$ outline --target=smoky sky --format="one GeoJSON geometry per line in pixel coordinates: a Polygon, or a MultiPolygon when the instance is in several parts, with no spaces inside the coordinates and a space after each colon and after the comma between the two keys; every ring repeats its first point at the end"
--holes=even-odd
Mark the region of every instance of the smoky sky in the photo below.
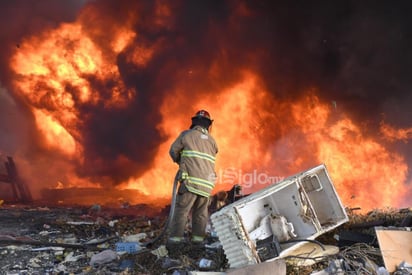
{"type": "MultiPolygon", "coordinates": [[[[32,1],[16,1],[6,0],[0,2],[1,23],[0,32],[0,81],[12,99],[1,103],[0,117],[9,116],[10,111],[26,113],[25,102],[14,93],[8,59],[25,37],[39,33],[44,29],[56,27],[61,23],[74,21],[79,13],[93,10],[94,14],[84,21],[84,29],[109,27],[111,23],[124,22],[130,12],[137,12],[139,19],[133,27],[137,34],[135,43],[151,45],[158,42],[162,45],[144,67],[129,62],[127,57],[131,48],[126,48],[117,57],[116,63],[126,86],[137,90],[138,96],[123,110],[109,110],[103,105],[81,106],[82,120],[81,129],[85,151],[85,163],[77,165],[79,174],[90,178],[109,177],[115,184],[137,173],[142,173],[151,165],[159,144],[166,138],[155,128],[161,120],[158,103],[172,88],[183,83],[190,92],[200,86],[204,88],[196,96],[207,96],[208,91],[217,91],[234,83],[243,69],[253,70],[261,77],[266,88],[279,100],[298,98],[310,88],[316,87],[321,99],[327,102],[334,102],[355,120],[367,125],[371,132],[376,132],[381,120],[399,127],[411,127],[411,106],[412,26],[409,13],[412,5],[410,1],[296,1],[165,1],[170,7],[171,13],[162,25],[155,25],[153,20],[158,12],[155,1],[58,1],[54,0],[32,1]],[[207,73],[217,63],[219,67],[219,75],[212,79],[207,73]],[[181,77],[181,70],[193,70],[193,77],[186,79],[181,77]],[[125,156],[127,160],[120,160],[119,156],[125,156]]],[[[9,128],[1,126],[0,150],[6,150],[17,135],[9,128]]],[[[116,82],[101,82],[90,76],[88,80],[95,89],[102,92],[110,90],[116,82]]],[[[94,42],[104,47],[104,32],[100,32],[99,36],[94,36],[94,42]]],[[[411,150],[401,144],[401,150],[411,150]]]]}
{"type": "Polygon", "coordinates": [[[37,33],[48,27],[57,26],[61,20],[70,21],[74,19],[78,8],[82,5],[82,1],[63,1],[59,0],[55,1],[49,0],[44,1],[26,0],[8,0],[0,2],[0,84],[0,153],[12,155],[17,151],[23,148],[27,149],[26,144],[33,130],[33,126],[32,117],[23,103],[13,92],[11,85],[12,78],[10,74],[9,59],[15,49],[20,46],[21,39],[28,35],[37,33]]]}

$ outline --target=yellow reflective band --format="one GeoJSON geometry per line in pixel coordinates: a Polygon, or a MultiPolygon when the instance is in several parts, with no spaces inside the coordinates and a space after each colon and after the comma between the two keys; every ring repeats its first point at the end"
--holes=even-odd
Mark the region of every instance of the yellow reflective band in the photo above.
{"type": "Polygon", "coordinates": [[[203,179],[190,176],[189,176],[186,178],[190,181],[189,182],[205,187],[209,189],[213,189],[214,187],[214,183],[203,179]]]}
{"type": "Polygon", "coordinates": [[[215,163],[215,157],[214,157],[211,155],[204,153],[196,151],[190,150],[183,150],[181,156],[184,157],[194,157],[204,159],[209,161],[213,163],[215,163]]]}
{"type": "Polygon", "coordinates": [[[171,242],[183,242],[185,240],[184,237],[170,237],[169,240],[171,242]]]}
{"type": "Polygon", "coordinates": [[[186,188],[191,192],[195,194],[200,195],[205,197],[209,197],[211,195],[207,192],[206,192],[199,190],[187,185],[186,188]]]}
{"type": "Polygon", "coordinates": [[[191,239],[193,242],[202,242],[204,241],[204,237],[203,236],[193,235],[191,239]]]}

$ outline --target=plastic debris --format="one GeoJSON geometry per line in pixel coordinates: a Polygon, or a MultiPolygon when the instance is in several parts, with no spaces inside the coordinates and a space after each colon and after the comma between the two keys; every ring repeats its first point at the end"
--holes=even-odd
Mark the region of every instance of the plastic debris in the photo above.
{"type": "Polygon", "coordinates": [[[390,275],[390,274],[386,269],[385,267],[378,267],[377,272],[376,270],[377,275],[390,275]]]}
{"type": "Polygon", "coordinates": [[[398,275],[408,274],[412,274],[412,265],[404,261],[402,261],[397,267],[395,274],[398,275]]]}
{"type": "Polygon", "coordinates": [[[162,258],[161,266],[163,269],[178,268],[182,266],[181,262],[178,260],[172,259],[168,257],[163,257],[165,258],[162,258]]]}
{"type": "Polygon", "coordinates": [[[134,261],[129,259],[124,259],[126,260],[122,260],[119,266],[120,269],[123,270],[132,270],[134,266],[135,262],[134,261]]]}
{"type": "Polygon", "coordinates": [[[94,222],[78,221],[68,221],[67,224],[72,225],[91,225],[95,224],[94,222]]]}
{"type": "Polygon", "coordinates": [[[117,243],[116,244],[116,251],[118,252],[135,253],[141,249],[141,247],[139,243],[137,242],[119,242],[117,243]]]}
{"type": "Polygon", "coordinates": [[[76,256],[74,256],[74,252],[71,252],[67,254],[63,262],[75,262],[79,260],[80,259],[84,258],[85,256],[84,254],[80,254],[76,256]]]}
{"type": "Polygon", "coordinates": [[[34,252],[47,251],[62,251],[65,249],[62,247],[42,247],[38,248],[33,248],[30,250],[34,252]]]}
{"type": "Polygon", "coordinates": [[[203,258],[201,260],[200,258],[198,265],[200,270],[207,271],[212,270],[216,268],[216,265],[214,261],[209,259],[203,258]]]}
{"type": "Polygon", "coordinates": [[[138,233],[140,234],[129,235],[122,237],[122,240],[125,242],[139,242],[144,239],[147,238],[147,234],[145,233],[138,233]]]}
{"type": "Polygon", "coordinates": [[[188,275],[188,272],[185,270],[173,270],[175,271],[171,274],[174,275],[188,275]]]}
{"type": "Polygon", "coordinates": [[[158,259],[164,257],[166,257],[168,255],[168,251],[165,245],[162,245],[160,246],[156,249],[151,251],[152,254],[157,256],[158,259]]]}
{"type": "Polygon", "coordinates": [[[90,261],[90,266],[97,266],[114,261],[114,260],[118,259],[118,257],[117,253],[111,250],[105,250],[97,254],[93,255],[90,261]]]}
{"type": "Polygon", "coordinates": [[[110,227],[114,227],[117,222],[118,224],[118,220],[116,219],[117,220],[113,220],[108,223],[108,224],[110,227]]]}
{"type": "Polygon", "coordinates": [[[205,244],[205,248],[210,249],[218,249],[222,248],[222,244],[218,241],[215,242],[210,244],[205,244]]]}

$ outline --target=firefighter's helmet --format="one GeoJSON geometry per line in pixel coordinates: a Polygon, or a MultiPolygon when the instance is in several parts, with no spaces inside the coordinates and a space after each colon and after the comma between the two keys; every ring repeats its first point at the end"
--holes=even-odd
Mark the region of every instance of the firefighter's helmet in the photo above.
{"type": "Polygon", "coordinates": [[[197,118],[205,118],[212,122],[213,121],[210,116],[209,112],[205,110],[199,110],[192,118],[192,119],[197,118]]]}

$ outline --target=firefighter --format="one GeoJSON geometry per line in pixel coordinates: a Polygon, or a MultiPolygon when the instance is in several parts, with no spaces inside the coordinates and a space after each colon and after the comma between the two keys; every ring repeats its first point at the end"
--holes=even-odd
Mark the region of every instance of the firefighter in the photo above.
{"type": "Polygon", "coordinates": [[[170,235],[167,244],[170,245],[182,243],[186,241],[184,233],[190,211],[192,216],[192,228],[191,241],[194,243],[202,243],[204,240],[208,216],[208,211],[209,197],[213,189],[216,180],[215,165],[215,157],[218,151],[217,145],[209,130],[213,122],[208,112],[204,110],[200,110],[191,118],[192,122],[190,129],[182,132],[172,144],[169,152],[172,160],[179,165],[179,187],[177,191],[174,216],[170,225],[170,235]]]}

